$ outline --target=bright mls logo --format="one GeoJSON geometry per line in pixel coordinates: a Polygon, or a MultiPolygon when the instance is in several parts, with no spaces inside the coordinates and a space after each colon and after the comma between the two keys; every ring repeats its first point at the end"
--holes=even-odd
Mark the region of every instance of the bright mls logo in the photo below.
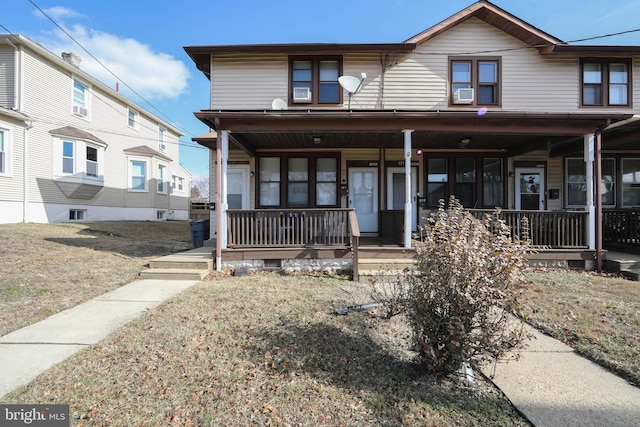
{"type": "Polygon", "coordinates": [[[69,427],[69,405],[27,405],[14,404],[10,405],[0,405],[0,427],[26,426],[45,427],[69,427]]]}

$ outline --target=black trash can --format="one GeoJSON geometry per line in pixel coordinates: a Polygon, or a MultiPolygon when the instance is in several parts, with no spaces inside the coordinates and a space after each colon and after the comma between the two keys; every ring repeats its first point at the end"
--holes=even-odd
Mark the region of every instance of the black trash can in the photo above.
{"type": "Polygon", "coordinates": [[[209,220],[190,220],[189,223],[192,241],[193,247],[196,248],[204,246],[204,240],[208,240],[210,236],[209,226],[210,222],[209,220]]]}

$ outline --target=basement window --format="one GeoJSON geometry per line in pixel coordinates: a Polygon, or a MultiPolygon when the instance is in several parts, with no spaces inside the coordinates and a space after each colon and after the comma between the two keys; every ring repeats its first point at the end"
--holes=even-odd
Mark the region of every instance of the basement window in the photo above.
{"type": "Polygon", "coordinates": [[[86,219],[86,210],[74,209],[70,209],[69,212],[69,220],[74,221],[82,221],[86,219]]]}

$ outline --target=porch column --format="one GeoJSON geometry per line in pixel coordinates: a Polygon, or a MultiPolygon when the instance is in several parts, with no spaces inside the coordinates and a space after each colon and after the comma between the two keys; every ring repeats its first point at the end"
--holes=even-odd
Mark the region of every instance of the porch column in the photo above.
{"type": "Polygon", "coordinates": [[[411,162],[412,142],[411,135],[414,130],[406,129],[403,131],[404,135],[405,169],[405,195],[404,218],[404,248],[411,248],[412,223],[411,225],[413,208],[412,205],[412,197],[411,190],[412,192],[411,162]]]}
{"type": "Polygon", "coordinates": [[[227,216],[228,204],[228,174],[227,170],[228,162],[229,132],[230,131],[222,130],[221,153],[221,204],[220,208],[222,217],[221,219],[222,231],[218,236],[222,242],[222,248],[226,249],[228,241],[227,224],[228,220],[227,216]]]}
{"type": "Polygon", "coordinates": [[[584,134],[584,160],[586,164],[586,208],[588,213],[587,220],[587,241],[589,250],[595,250],[596,240],[596,218],[593,193],[594,195],[594,152],[595,148],[594,143],[595,139],[593,134],[584,134]]]}
{"type": "Polygon", "coordinates": [[[219,127],[219,123],[216,123],[217,127],[216,150],[215,177],[216,186],[215,197],[215,203],[216,243],[216,271],[222,271],[222,245],[221,230],[223,230],[222,225],[222,219],[221,210],[222,200],[221,196],[222,192],[222,170],[221,166],[222,160],[222,133],[219,127]]]}

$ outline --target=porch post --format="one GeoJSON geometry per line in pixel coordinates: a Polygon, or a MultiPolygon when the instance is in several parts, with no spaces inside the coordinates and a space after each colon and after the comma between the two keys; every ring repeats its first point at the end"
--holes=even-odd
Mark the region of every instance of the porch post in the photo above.
{"type": "Polygon", "coordinates": [[[221,220],[222,231],[218,236],[222,242],[222,248],[227,248],[228,237],[227,228],[227,212],[228,206],[227,187],[227,180],[228,176],[227,171],[228,160],[229,132],[230,131],[222,130],[221,153],[221,203],[220,207],[222,219],[221,220]]]}
{"type": "Polygon", "coordinates": [[[587,220],[587,241],[589,250],[595,250],[596,221],[594,201],[594,178],[593,174],[594,166],[594,134],[584,134],[584,160],[586,164],[586,208],[588,213],[587,220]]]}
{"type": "Polygon", "coordinates": [[[601,129],[597,129],[595,135],[595,193],[595,223],[596,229],[595,233],[596,243],[596,271],[602,271],[603,260],[602,256],[603,248],[603,231],[602,196],[602,190],[601,186],[602,178],[602,160],[601,137],[601,129]]]}
{"type": "Polygon", "coordinates": [[[412,142],[411,135],[414,130],[407,129],[403,130],[404,135],[405,167],[405,195],[404,218],[404,248],[411,248],[412,220],[412,214],[413,210],[412,203],[412,197],[411,190],[412,192],[411,161],[412,142]]]}
{"type": "Polygon", "coordinates": [[[215,200],[216,206],[215,214],[216,230],[216,271],[222,271],[222,243],[221,233],[223,229],[222,226],[222,219],[221,210],[222,200],[221,196],[222,192],[222,170],[221,166],[222,160],[222,133],[219,127],[219,123],[216,123],[217,127],[216,150],[215,176],[216,186],[215,200]]]}

